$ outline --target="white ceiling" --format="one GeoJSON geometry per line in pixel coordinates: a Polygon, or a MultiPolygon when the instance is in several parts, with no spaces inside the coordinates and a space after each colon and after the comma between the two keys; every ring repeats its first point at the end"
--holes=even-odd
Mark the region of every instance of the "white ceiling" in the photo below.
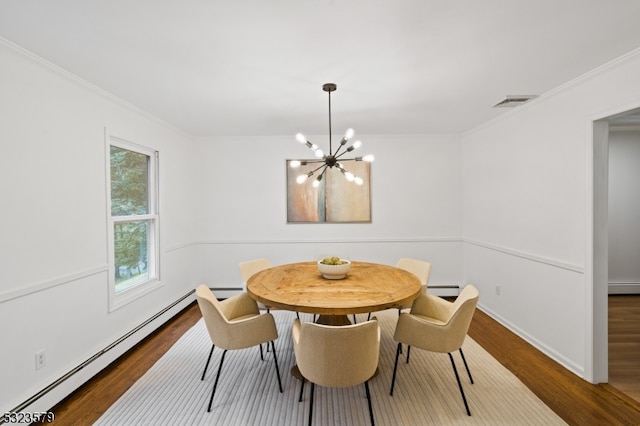
{"type": "Polygon", "coordinates": [[[508,110],[491,108],[507,95],[540,95],[640,46],[640,0],[235,0],[0,0],[0,36],[75,74],[194,136],[245,135],[327,134],[328,128],[327,95],[321,88],[326,81],[338,84],[338,90],[332,94],[333,129],[336,134],[351,126],[360,134],[462,133],[508,110]]]}

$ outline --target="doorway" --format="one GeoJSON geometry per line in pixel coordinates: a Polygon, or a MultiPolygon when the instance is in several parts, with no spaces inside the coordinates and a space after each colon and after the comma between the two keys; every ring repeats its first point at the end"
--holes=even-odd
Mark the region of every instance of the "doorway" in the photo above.
{"type": "MultiPolygon", "coordinates": [[[[624,294],[633,293],[640,289],[640,266],[637,261],[640,256],[640,195],[639,190],[640,184],[640,108],[600,119],[593,122],[593,168],[592,270],[592,300],[593,304],[592,319],[592,383],[609,382],[609,368],[615,368],[615,378],[620,376],[619,354],[615,352],[616,365],[610,364],[609,353],[609,294],[624,294]]],[[[615,339],[626,338],[616,330],[615,339]]],[[[632,344],[633,335],[629,335],[628,342],[632,344]]],[[[613,349],[621,347],[616,344],[613,349]]]]}

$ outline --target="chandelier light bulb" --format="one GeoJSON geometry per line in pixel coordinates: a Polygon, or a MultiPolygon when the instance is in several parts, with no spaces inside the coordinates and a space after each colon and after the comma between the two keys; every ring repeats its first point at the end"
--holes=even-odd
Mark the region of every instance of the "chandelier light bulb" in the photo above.
{"type": "Polygon", "coordinates": [[[356,149],[360,148],[362,146],[362,142],[360,140],[356,140],[351,146],[347,148],[347,152],[351,152],[356,149]]]}
{"type": "Polygon", "coordinates": [[[344,173],[347,180],[350,181],[350,182],[355,180],[355,176],[351,173],[347,171],[347,172],[344,173]]]}
{"type": "Polygon", "coordinates": [[[355,132],[354,131],[352,128],[348,128],[346,132],[344,138],[344,139],[348,141],[348,140],[352,138],[355,132]]]}
{"type": "Polygon", "coordinates": [[[320,149],[316,149],[315,152],[315,156],[318,158],[322,158],[324,155],[323,151],[320,149]]]}
{"type": "Polygon", "coordinates": [[[375,156],[372,154],[368,154],[363,157],[363,161],[368,162],[373,162],[375,160],[375,156]]]}
{"type": "Polygon", "coordinates": [[[295,137],[297,141],[303,144],[305,144],[307,141],[306,137],[301,133],[297,133],[295,137]]]}
{"type": "Polygon", "coordinates": [[[355,177],[355,179],[354,180],[357,185],[362,185],[364,183],[363,179],[359,177],[355,177]]]}
{"type": "Polygon", "coordinates": [[[301,184],[305,182],[307,180],[308,176],[309,175],[303,174],[301,175],[300,175],[296,178],[296,182],[299,184],[301,184]]]}
{"type": "Polygon", "coordinates": [[[317,179],[313,181],[312,185],[314,188],[318,188],[320,184],[320,179],[317,179]]]}
{"type": "Polygon", "coordinates": [[[293,160],[291,161],[290,162],[290,166],[291,168],[295,168],[300,167],[301,163],[301,162],[297,160],[293,160]]]}

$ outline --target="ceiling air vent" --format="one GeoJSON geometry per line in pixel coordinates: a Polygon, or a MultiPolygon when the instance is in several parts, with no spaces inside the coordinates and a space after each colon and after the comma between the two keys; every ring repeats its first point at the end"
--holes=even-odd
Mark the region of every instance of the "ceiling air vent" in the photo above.
{"type": "Polygon", "coordinates": [[[515,107],[521,105],[530,100],[537,97],[536,95],[508,95],[505,99],[495,105],[494,104],[494,108],[510,108],[515,107]]]}

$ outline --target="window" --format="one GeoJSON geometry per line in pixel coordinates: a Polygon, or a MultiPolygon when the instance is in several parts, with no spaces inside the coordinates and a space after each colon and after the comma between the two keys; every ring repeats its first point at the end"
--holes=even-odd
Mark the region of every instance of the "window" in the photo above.
{"type": "Polygon", "coordinates": [[[109,263],[110,309],[116,309],[159,285],[159,258],[157,196],[158,191],[157,174],[158,153],[154,151],[108,135],[108,169],[109,263]]]}

